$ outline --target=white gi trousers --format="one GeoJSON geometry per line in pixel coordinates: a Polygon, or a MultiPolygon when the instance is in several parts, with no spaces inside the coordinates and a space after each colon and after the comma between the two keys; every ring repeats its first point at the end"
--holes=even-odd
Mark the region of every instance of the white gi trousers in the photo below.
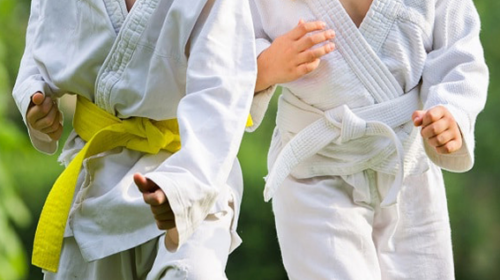
{"type": "Polygon", "coordinates": [[[378,206],[395,177],[368,170],[363,172],[361,180],[347,177],[329,176],[306,179],[298,179],[288,176],[273,198],[273,207],[279,241],[283,257],[284,265],[291,280],[321,280],[325,279],[346,280],[396,279],[441,280],[454,279],[453,259],[451,243],[451,235],[444,187],[441,170],[431,163],[429,170],[415,176],[410,175],[405,177],[398,204],[385,208],[378,206]]]}
{"type": "Polygon", "coordinates": [[[181,246],[175,253],[167,250],[164,244],[165,234],[151,240],[134,248],[100,259],[89,262],[85,261],[77,244],[72,236],[65,238],[58,273],[44,272],[44,280],[66,280],[71,279],[94,280],[112,280],[116,279],[123,280],[175,280],[179,279],[186,280],[204,280],[208,279],[219,280],[227,279],[225,275],[225,269],[231,244],[230,228],[233,221],[233,213],[232,208],[228,206],[226,211],[209,215],[186,243],[181,246]]]}

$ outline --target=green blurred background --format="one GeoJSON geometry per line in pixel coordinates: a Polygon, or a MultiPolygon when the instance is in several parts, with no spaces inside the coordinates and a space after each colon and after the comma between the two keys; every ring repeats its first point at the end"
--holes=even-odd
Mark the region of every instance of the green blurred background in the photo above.
{"type": "MultiPolygon", "coordinates": [[[[0,280],[41,279],[41,271],[29,264],[32,243],[37,219],[49,189],[62,169],[57,162],[56,156],[46,156],[35,151],[30,144],[23,122],[11,97],[11,93],[24,45],[24,36],[29,13],[29,0],[0,0],[0,215],[0,280]]],[[[500,34],[497,29],[500,22],[500,2],[492,0],[474,0],[482,19],[482,40],[491,75],[491,80],[486,108],[477,120],[476,135],[476,164],[473,170],[464,174],[445,173],[452,230],[457,279],[500,279],[500,187],[500,95],[500,82],[497,78],[500,73],[500,34]]],[[[230,257],[226,273],[229,279],[276,280],[287,279],[282,264],[276,237],[270,203],[264,203],[262,198],[263,178],[266,174],[266,154],[274,123],[276,101],[273,102],[263,125],[257,132],[245,135],[239,156],[244,172],[245,190],[238,232],[245,242],[230,257]]],[[[66,114],[65,136],[71,120],[69,110],[66,114]]]]}

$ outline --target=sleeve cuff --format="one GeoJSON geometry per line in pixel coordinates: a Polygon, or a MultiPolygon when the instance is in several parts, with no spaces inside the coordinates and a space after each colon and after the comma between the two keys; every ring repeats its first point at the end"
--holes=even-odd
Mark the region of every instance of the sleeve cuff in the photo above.
{"type": "Polygon", "coordinates": [[[207,194],[205,198],[201,202],[190,198],[189,195],[193,190],[188,190],[190,184],[187,184],[181,188],[176,183],[176,182],[166,175],[159,172],[152,172],[144,175],[149,179],[155,182],[163,191],[168,199],[171,208],[173,212],[176,226],[173,235],[166,236],[166,244],[169,251],[174,252],[178,250],[191,236],[205,218],[217,198],[218,193],[215,191],[207,194]]]}
{"type": "Polygon", "coordinates": [[[258,57],[261,53],[263,51],[268,48],[271,44],[271,42],[270,42],[266,39],[261,38],[257,38],[255,41],[256,53],[256,57],[258,57]]]}
{"type": "Polygon", "coordinates": [[[39,151],[48,154],[53,154],[57,151],[58,147],[58,142],[51,139],[48,135],[35,130],[31,128],[26,119],[28,108],[30,104],[32,95],[37,92],[41,92],[45,95],[51,89],[47,89],[45,82],[36,80],[36,81],[27,82],[23,84],[20,88],[15,89],[16,92],[13,95],[19,110],[20,110],[23,120],[28,130],[29,135],[32,145],[39,151]]]}
{"type": "Polygon", "coordinates": [[[444,105],[450,112],[455,119],[462,133],[462,147],[457,151],[450,154],[438,154],[433,147],[430,147],[425,140],[424,143],[425,150],[431,161],[443,169],[452,172],[457,172],[457,173],[470,171],[474,164],[474,147],[475,143],[473,135],[473,128],[471,123],[464,112],[451,106],[444,105]]]}
{"type": "Polygon", "coordinates": [[[253,124],[245,128],[247,132],[253,132],[259,127],[263,120],[267,111],[270,102],[277,87],[278,86],[274,85],[266,89],[255,94],[252,103],[250,110],[250,115],[252,116],[253,124]]]}

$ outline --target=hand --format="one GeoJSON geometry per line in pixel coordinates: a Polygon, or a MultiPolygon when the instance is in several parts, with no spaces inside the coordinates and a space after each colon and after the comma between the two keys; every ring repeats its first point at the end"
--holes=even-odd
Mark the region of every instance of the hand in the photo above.
{"type": "Polygon", "coordinates": [[[162,230],[167,230],[171,229],[175,227],[175,223],[174,214],[171,208],[167,198],[164,192],[159,188],[157,184],[138,173],[134,174],[134,181],[143,195],[144,201],[149,205],[156,221],[157,227],[162,230]]]}
{"type": "Polygon", "coordinates": [[[51,139],[56,141],[60,139],[63,131],[62,123],[62,114],[55,103],[49,95],[45,97],[41,92],[37,92],[32,96],[30,106],[29,104],[27,115],[27,122],[33,129],[41,132],[48,135],[51,139]]]}
{"type": "Polygon", "coordinates": [[[275,39],[269,48],[263,51],[259,56],[257,60],[258,64],[258,72],[255,93],[263,90],[275,84],[283,83],[293,81],[315,70],[319,65],[321,57],[331,52],[335,49],[334,43],[328,41],[334,38],[335,34],[331,29],[325,30],[326,24],[320,21],[306,22],[300,20],[297,26],[287,33],[275,39]],[[320,44],[323,44],[315,48],[314,47],[320,44]]]}
{"type": "Polygon", "coordinates": [[[457,123],[449,111],[449,110],[442,106],[438,106],[426,111],[415,111],[412,116],[413,121],[415,126],[422,126],[421,134],[425,141],[431,146],[440,154],[449,154],[458,151],[463,145],[462,135],[457,123]]]}

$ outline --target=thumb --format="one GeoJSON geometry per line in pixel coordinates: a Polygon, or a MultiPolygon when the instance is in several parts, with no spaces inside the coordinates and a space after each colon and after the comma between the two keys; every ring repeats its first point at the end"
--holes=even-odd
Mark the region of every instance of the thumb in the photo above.
{"type": "Polygon", "coordinates": [[[414,113],[412,115],[412,119],[415,126],[421,126],[423,122],[423,118],[426,112],[427,111],[420,110],[416,110],[418,111],[414,111],[414,113]]]}
{"type": "Polygon", "coordinates": [[[133,177],[135,183],[138,187],[141,192],[144,193],[152,192],[158,189],[158,186],[141,174],[139,173],[135,173],[133,177]]]}
{"type": "Polygon", "coordinates": [[[43,102],[45,98],[45,96],[40,92],[36,92],[32,97],[32,102],[36,105],[41,105],[43,102]]]}

